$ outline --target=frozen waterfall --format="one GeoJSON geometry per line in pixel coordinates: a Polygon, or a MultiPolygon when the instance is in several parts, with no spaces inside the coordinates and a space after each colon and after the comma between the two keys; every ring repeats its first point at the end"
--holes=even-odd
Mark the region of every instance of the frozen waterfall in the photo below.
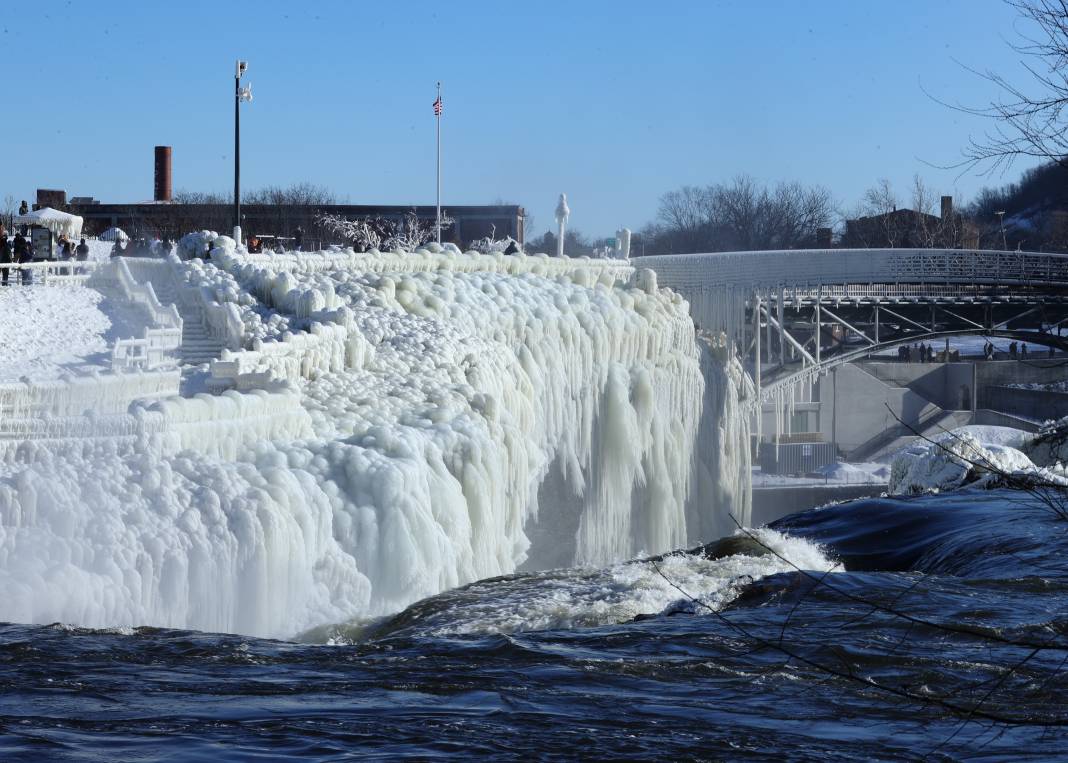
{"type": "Polygon", "coordinates": [[[187,265],[247,329],[246,347],[223,358],[235,381],[224,410],[202,399],[173,399],[137,415],[155,423],[136,437],[27,441],[8,452],[0,481],[0,619],[21,622],[61,621],[95,627],[146,624],[284,637],[323,623],[384,614],[450,587],[540,564],[602,564],[711,539],[748,520],[748,424],[739,408],[745,375],[725,350],[699,346],[685,301],[621,264],[426,251],[408,256],[341,253],[264,258],[227,252],[215,265],[187,265]],[[242,385],[263,382],[278,391],[245,405],[242,385]],[[256,437],[236,437],[245,410],[255,428],[256,437]],[[285,402],[285,415],[266,417],[274,399],[285,402]]]}

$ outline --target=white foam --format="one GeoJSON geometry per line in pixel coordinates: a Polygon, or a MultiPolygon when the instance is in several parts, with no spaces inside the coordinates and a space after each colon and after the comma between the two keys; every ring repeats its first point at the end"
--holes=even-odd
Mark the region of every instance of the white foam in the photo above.
{"type": "Polygon", "coordinates": [[[657,561],[628,562],[600,570],[580,569],[533,575],[513,581],[492,581],[476,586],[481,589],[478,597],[464,596],[438,613],[434,624],[420,632],[433,635],[508,633],[523,631],[591,627],[626,622],[640,615],[652,615],[682,607],[703,615],[708,609],[721,610],[734,600],[745,585],[767,576],[797,569],[820,572],[835,569],[835,564],[815,543],[766,529],[744,530],[776,553],[763,555],[737,554],[715,559],[687,553],[672,554],[657,561]]]}

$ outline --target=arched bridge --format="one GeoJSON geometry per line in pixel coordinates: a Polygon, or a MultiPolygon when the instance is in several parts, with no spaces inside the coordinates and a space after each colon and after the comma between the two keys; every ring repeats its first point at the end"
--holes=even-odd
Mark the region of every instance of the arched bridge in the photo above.
{"type": "Polygon", "coordinates": [[[759,391],[752,405],[780,396],[785,388],[816,377],[828,368],[905,344],[936,343],[955,336],[982,334],[1068,350],[1068,337],[1060,337],[1060,330],[1068,321],[1068,255],[976,250],[896,249],[828,250],[794,250],[651,256],[633,260],[636,267],[655,270],[659,284],[674,289],[689,301],[694,321],[701,330],[724,333],[742,352],[759,391]]]}

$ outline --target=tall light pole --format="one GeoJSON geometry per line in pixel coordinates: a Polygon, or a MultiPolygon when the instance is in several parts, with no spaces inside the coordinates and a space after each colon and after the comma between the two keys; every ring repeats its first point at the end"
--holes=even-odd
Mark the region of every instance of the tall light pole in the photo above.
{"type": "Polygon", "coordinates": [[[436,240],[439,245],[441,244],[441,137],[440,125],[443,108],[443,104],[441,96],[441,82],[437,81],[437,94],[433,105],[436,122],[436,160],[437,164],[436,171],[436,240]]]}
{"type": "Polygon", "coordinates": [[[240,200],[240,104],[244,101],[252,102],[251,85],[241,89],[240,81],[247,68],[247,62],[239,60],[236,62],[235,79],[235,157],[234,184],[234,225],[233,236],[236,243],[240,245],[242,236],[241,225],[240,200]]]}
{"type": "Polygon", "coordinates": [[[999,217],[1000,223],[1000,229],[1002,234],[1003,242],[1003,251],[1007,251],[1007,244],[1006,233],[1004,225],[1004,215],[1007,213],[1003,210],[1001,211],[996,211],[994,214],[999,217]]]}

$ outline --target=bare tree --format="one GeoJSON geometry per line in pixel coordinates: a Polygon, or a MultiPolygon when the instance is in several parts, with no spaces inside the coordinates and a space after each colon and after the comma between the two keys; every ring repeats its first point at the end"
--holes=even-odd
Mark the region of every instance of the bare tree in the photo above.
{"type": "Polygon", "coordinates": [[[798,183],[781,183],[770,189],[744,174],[727,183],[700,187],[688,186],[666,193],[661,197],[655,224],[646,228],[642,235],[643,247],[673,252],[748,250],[805,246],[815,241],[818,229],[830,226],[834,206],[830,193],[820,186],[806,187],[798,183]]]}
{"type": "Polygon", "coordinates": [[[986,106],[972,107],[936,100],[957,110],[989,119],[993,126],[980,138],[972,138],[964,152],[964,160],[955,166],[969,168],[985,167],[987,173],[1003,170],[1020,157],[1050,160],[1068,167],[1068,26],[1068,2],[1064,0],[1005,0],[1019,12],[1025,23],[1019,26],[1019,40],[1008,44],[1020,55],[1022,71],[1019,78],[988,70],[971,70],[995,87],[999,94],[986,106]]]}
{"type": "MultiPolygon", "coordinates": [[[[334,214],[320,214],[315,219],[316,224],[328,232],[343,239],[359,251],[374,249],[385,251],[401,250],[411,251],[431,241],[436,238],[436,221],[421,221],[412,209],[400,222],[382,217],[373,217],[350,219],[334,214]]],[[[443,212],[441,220],[443,230],[453,225],[454,220],[443,212]]]]}
{"type": "Polygon", "coordinates": [[[0,221],[8,230],[12,229],[14,225],[14,221],[18,208],[17,201],[13,195],[8,194],[3,198],[2,207],[0,210],[0,221]]]}
{"type": "Polygon", "coordinates": [[[898,208],[898,197],[889,180],[881,177],[876,184],[865,191],[861,201],[847,217],[845,239],[847,244],[852,245],[858,244],[865,247],[878,246],[896,247],[906,232],[907,227],[897,214],[898,208]]]}
{"type": "Polygon", "coordinates": [[[936,203],[940,198],[923,180],[917,173],[913,178],[912,197],[911,202],[914,215],[912,229],[909,237],[913,245],[928,248],[956,245],[953,220],[945,220],[940,217],[940,210],[936,203]]]}

